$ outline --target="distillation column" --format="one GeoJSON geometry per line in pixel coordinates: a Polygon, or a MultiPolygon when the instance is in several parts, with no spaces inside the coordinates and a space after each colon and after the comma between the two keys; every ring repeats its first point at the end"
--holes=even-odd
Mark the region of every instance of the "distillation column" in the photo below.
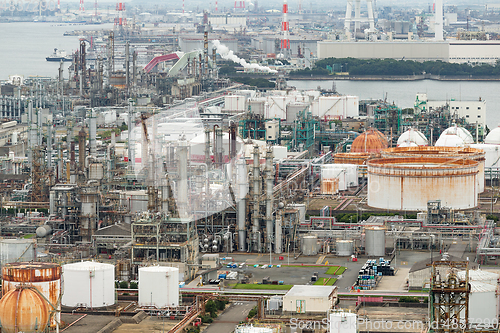
{"type": "Polygon", "coordinates": [[[274,180],[273,163],[273,153],[270,147],[266,152],[265,160],[266,186],[266,236],[267,248],[269,252],[272,252],[272,244],[274,236],[273,233],[273,192],[274,180]]]}
{"type": "Polygon", "coordinates": [[[178,200],[177,198],[179,215],[182,218],[188,215],[187,208],[188,210],[188,172],[187,174],[188,166],[188,143],[183,135],[180,140],[179,145],[177,148],[178,168],[177,190],[178,194],[178,200]]]}
{"type": "Polygon", "coordinates": [[[246,230],[245,226],[246,214],[246,196],[248,191],[247,174],[247,170],[245,160],[242,158],[240,158],[237,163],[238,194],[237,220],[238,236],[238,247],[240,252],[246,251],[246,230]]]}
{"type": "Polygon", "coordinates": [[[252,239],[252,250],[257,250],[257,252],[261,252],[260,240],[259,233],[259,207],[260,171],[259,152],[259,148],[257,145],[254,146],[253,157],[253,210],[252,239]]]}
{"type": "Polygon", "coordinates": [[[133,118],[134,114],[133,110],[132,99],[129,99],[128,110],[128,155],[129,169],[131,173],[134,171],[135,158],[134,149],[135,141],[134,143],[133,132],[133,118]]]}

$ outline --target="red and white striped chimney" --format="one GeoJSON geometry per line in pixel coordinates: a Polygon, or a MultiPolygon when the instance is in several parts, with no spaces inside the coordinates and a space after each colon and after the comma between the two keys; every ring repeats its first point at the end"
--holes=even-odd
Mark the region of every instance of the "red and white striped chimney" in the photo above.
{"type": "Polygon", "coordinates": [[[283,13],[282,30],[282,34],[283,36],[281,40],[281,51],[284,57],[288,57],[288,55],[290,47],[289,32],[288,11],[288,7],[287,0],[284,0],[283,7],[283,13]]]}

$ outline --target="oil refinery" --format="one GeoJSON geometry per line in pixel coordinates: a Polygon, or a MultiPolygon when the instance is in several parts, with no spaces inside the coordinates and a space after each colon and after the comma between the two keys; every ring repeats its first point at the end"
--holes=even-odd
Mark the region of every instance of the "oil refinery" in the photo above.
{"type": "MultiPolygon", "coordinates": [[[[337,90],[336,81],[383,81],[384,79],[349,74],[350,62],[322,63],[322,59],[375,59],[445,63],[494,69],[500,55],[493,20],[499,9],[491,4],[483,14],[438,2],[420,13],[378,5],[375,1],[346,0],[341,11],[318,11],[304,7],[301,1],[279,3],[279,10],[255,0],[230,3],[200,4],[194,12],[192,3],[180,2],[170,9],[117,2],[115,11],[100,9],[96,0],[91,12],[82,0],[77,7],[58,3],[44,9],[40,2],[36,18],[48,22],[93,22],[92,30],[67,30],[65,37],[78,37],[75,51],[66,53],[58,48],[45,60],[58,67],[53,77],[13,75],[0,81],[0,263],[1,273],[0,332],[145,332],[198,333],[205,331],[250,333],[465,332],[499,332],[500,239],[499,234],[500,127],[487,128],[496,106],[478,94],[474,99],[432,98],[432,92],[411,92],[412,108],[383,99],[366,99],[337,90]],[[326,74],[332,89],[298,89],[289,84],[298,72],[306,82],[326,74]],[[466,31],[459,22],[461,15],[468,15],[466,31]]],[[[443,72],[384,77],[389,81],[458,80],[443,72]]],[[[24,9],[14,5],[0,14],[0,25],[29,16],[24,9]]]]}

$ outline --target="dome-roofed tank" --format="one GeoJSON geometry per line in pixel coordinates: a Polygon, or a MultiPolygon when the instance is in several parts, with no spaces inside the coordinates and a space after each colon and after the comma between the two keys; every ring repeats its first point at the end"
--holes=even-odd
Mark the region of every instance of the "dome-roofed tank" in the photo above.
{"type": "Polygon", "coordinates": [[[370,128],[356,138],[352,143],[350,152],[355,153],[378,153],[379,151],[388,147],[388,142],[384,135],[379,131],[373,128],[370,128]]]}
{"type": "Polygon", "coordinates": [[[449,134],[453,135],[457,135],[459,137],[463,140],[465,144],[470,144],[474,143],[474,139],[470,132],[466,129],[457,125],[453,125],[455,126],[450,127],[443,131],[441,135],[440,134],[440,138],[444,136],[445,135],[449,135],[449,134]]]}
{"type": "Polygon", "coordinates": [[[436,142],[435,145],[437,147],[464,147],[465,143],[463,139],[459,136],[454,134],[442,134],[436,142]]]}
{"type": "Polygon", "coordinates": [[[410,128],[399,137],[397,142],[397,146],[400,147],[400,146],[405,147],[422,146],[426,146],[428,145],[428,141],[424,134],[421,132],[413,128],[410,128]]]}
{"type": "Polygon", "coordinates": [[[0,318],[2,333],[29,332],[44,332],[47,327],[49,320],[50,307],[43,297],[34,290],[24,285],[21,285],[5,294],[0,301],[0,318]]]}
{"type": "Polygon", "coordinates": [[[488,144],[499,145],[500,145],[500,123],[499,126],[490,131],[486,137],[485,136],[484,143],[488,144]]]}

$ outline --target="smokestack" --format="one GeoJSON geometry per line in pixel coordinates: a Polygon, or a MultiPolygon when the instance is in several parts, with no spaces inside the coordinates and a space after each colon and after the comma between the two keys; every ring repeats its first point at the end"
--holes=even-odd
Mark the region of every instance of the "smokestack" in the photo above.
{"type": "Polygon", "coordinates": [[[134,170],[135,159],[135,155],[134,148],[135,143],[132,136],[133,130],[133,112],[132,99],[129,99],[128,112],[128,160],[130,172],[134,170]]]}
{"type": "Polygon", "coordinates": [[[436,0],[435,7],[435,40],[438,41],[442,41],[444,40],[443,33],[443,7],[442,0],[436,0]]]}
{"type": "Polygon", "coordinates": [[[288,11],[288,7],[287,0],[284,0],[283,7],[283,14],[282,29],[283,37],[281,41],[281,52],[284,58],[288,58],[289,56],[290,43],[289,38],[289,32],[288,11]]]}
{"type": "Polygon", "coordinates": [[[235,122],[231,122],[230,127],[230,142],[229,153],[229,157],[231,160],[235,158],[236,156],[236,132],[237,126],[235,122]]]}

